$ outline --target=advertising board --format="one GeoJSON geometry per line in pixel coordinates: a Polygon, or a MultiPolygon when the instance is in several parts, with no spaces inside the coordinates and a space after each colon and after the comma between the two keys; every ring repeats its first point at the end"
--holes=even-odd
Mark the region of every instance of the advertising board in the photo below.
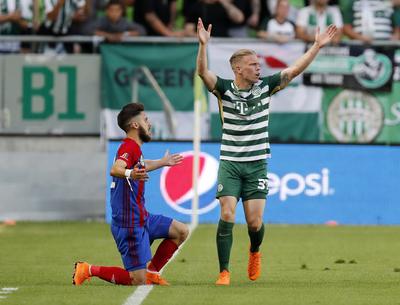
{"type": "MultiPolygon", "coordinates": [[[[268,223],[291,224],[321,224],[332,221],[342,224],[374,225],[379,224],[400,224],[400,203],[398,194],[400,177],[400,147],[349,145],[301,145],[271,144],[272,158],[268,161],[269,194],[263,220],[268,223]]],[[[193,155],[191,142],[156,142],[143,145],[144,159],[159,159],[169,148],[171,153],[182,153],[185,159],[181,165],[150,172],[150,178],[146,185],[146,207],[152,213],[161,213],[185,222],[190,222],[191,202],[193,198],[192,183],[192,165],[193,155]]],[[[219,143],[202,143],[201,150],[199,184],[199,219],[200,223],[217,223],[219,219],[219,206],[214,196],[217,188],[217,176],[219,149],[219,143]]],[[[108,169],[112,164],[119,142],[113,140],[109,144],[108,169]]],[[[236,223],[245,223],[242,205],[238,204],[236,215],[236,223]]],[[[106,218],[110,221],[109,193],[107,195],[106,218]]]]}

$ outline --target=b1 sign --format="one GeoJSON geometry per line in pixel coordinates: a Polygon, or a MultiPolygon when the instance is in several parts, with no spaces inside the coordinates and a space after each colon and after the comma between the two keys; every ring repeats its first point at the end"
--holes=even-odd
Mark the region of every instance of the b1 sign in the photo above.
{"type": "MultiPolygon", "coordinates": [[[[400,176],[400,147],[345,145],[320,145],[272,144],[272,159],[268,160],[268,176],[269,194],[263,221],[270,223],[301,224],[321,224],[332,220],[342,224],[400,224],[400,202],[399,198],[400,176]]],[[[191,143],[173,142],[153,142],[142,146],[145,159],[160,159],[168,148],[173,153],[183,153],[184,159],[181,165],[150,172],[150,180],[146,184],[146,206],[149,212],[169,216],[184,222],[190,222],[191,202],[193,198],[192,183],[192,167],[193,155],[191,143]]],[[[202,143],[202,152],[200,158],[199,191],[199,222],[204,223],[217,223],[219,219],[219,206],[215,196],[217,185],[217,174],[219,155],[219,143],[202,143]]],[[[120,142],[109,141],[108,172],[112,164],[120,142]]],[[[240,203],[236,211],[236,222],[245,223],[243,210],[240,203]]],[[[107,190],[107,198],[106,219],[110,222],[109,190],[107,190]]]]}

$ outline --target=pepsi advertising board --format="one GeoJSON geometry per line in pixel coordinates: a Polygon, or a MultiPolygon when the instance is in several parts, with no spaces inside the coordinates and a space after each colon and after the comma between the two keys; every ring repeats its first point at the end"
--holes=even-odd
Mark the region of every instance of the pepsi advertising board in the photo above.
{"type": "MultiPolygon", "coordinates": [[[[269,193],[264,218],[265,223],[292,224],[322,224],[330,222],[341,224],[370,225],[400,225],[400,147],[380,146],[271,144],[272,158],[268,160],[268,179],[269,193]]],[[[191,206],[193,197],[192,182],[192,167],[193,159],[192,142],[152,142],[141,146],[145,159],[160,159],[168,148],[171,153],[181,153],[184,157],[182,164],[172,167],[166,167],[149,173],[150,178],[146,183],[146,207],[149,212],[156,214],[163,214],[187,223],[191,221],[191,206]]],[[[219,155],[219,143],[201,143],[199,186],[199,223],[218,223],[220,208],[215,196],[217,185],[217,175],[219,155]]],[[[108,172],[114,160],[120,141],[110,141],[108,147],[108,172]]],[[[245,223],[243,209],[240,201],[236,210],[236,223],[245,223]]],[[[108,188],[106,207],[106,220],[110,223],[111,217],[108,188]]],[[[109,187],[112,181],[108,173],[107,174],[109,187]]]]}

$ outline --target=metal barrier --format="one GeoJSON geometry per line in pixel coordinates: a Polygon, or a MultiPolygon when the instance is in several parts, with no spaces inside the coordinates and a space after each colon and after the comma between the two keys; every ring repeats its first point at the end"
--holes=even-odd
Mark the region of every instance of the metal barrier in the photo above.
{"type": "MultiPolygon", "coordinates": [[[[106,41],[103,37],[97,36],[83,36],[79,35],[57,36],[33,35],[0,35],[0,42],[4,41],[37,42],[75,42],[79,43],[86,42],[98,43],[106,41]]],[[[129,43],[133,42],[142,43],[197,43],[198,39],[195,37],[177,37],[149,36],[142,36],[140,37],[123,37],[120,43],[129,43]]],[[[258,43],[273,42],[273,41],[256,38],[228,38],[212,37],[211,40],[214,43],[223,43],[230,42],[239,44],[250,43],[258,43]]],[[[384,41],[376,40],[368,45],[375,46],[400,46],[400,40],[384,41]]],[[[343,39],[340,44],[349,45],[366,45],[362,42],[357,40],[349,40],[343,39]]],[[[289,42],[301,42],[301,40],[293,40],[289,42]]]]}

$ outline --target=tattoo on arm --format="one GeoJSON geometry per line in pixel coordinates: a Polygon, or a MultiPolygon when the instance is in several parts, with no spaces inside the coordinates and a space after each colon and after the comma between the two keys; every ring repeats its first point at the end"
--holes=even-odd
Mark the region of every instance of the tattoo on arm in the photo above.
{"type": "Polygon", "coordinates": [[[288,73],[283,73],[281,74],[281,78],[280,89],[281,89],[285,88],[289,83],[290,81],[288,73]]]}

